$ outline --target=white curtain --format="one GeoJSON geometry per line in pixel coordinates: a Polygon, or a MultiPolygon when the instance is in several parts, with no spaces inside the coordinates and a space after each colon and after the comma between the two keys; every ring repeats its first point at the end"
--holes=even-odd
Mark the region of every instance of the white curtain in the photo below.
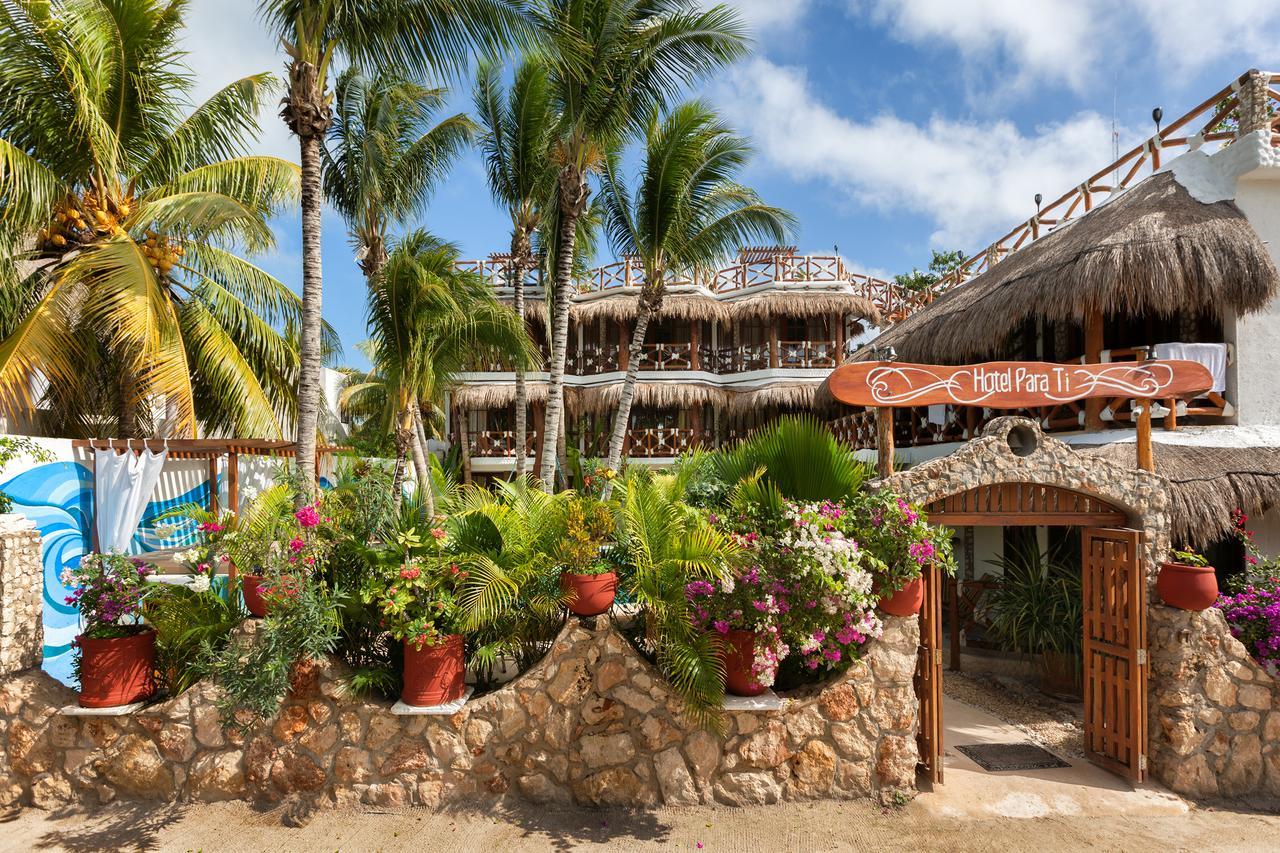
{"type": "Polygon", "coordinates": [[[152,493],[159,480],[167,455],[167,451],[153,452],[145,449],[138,455],[130,451],[120,454],[111,449],[95,450],[96,523],[100,550],[104,552],[116,551],[127,552],[152,493]]]}

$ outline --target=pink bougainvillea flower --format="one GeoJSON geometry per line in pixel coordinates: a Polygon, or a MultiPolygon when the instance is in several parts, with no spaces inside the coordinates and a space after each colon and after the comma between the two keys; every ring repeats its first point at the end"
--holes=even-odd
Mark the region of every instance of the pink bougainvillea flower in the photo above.
{"type": "Polygon", "coordinates": [[[320,522],[320,518],[315,506],[309,505],[303,507],[295,512],[295,517],[299,524],[304,528],[311,528],[317,526],[320,522]]]}
{"type": "Polygon", "coordinates": [[[305,547],[305,543],[301,538],[295,537],[288,542],[288,547],[295,553],[301,552],[305,547]]]}

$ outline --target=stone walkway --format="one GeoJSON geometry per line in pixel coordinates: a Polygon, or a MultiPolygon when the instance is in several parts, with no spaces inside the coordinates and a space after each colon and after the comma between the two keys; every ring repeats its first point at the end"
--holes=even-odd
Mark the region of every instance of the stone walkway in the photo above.
{"type": "Polygon", "coordinates": [[[261,812],[239,803],[176,807],[116,804],[88,813],[77,810],[49,813],[31,810],[0,817],[0,849],[56,851],[248,851],[476,851],[480,853],[561,850],[644,850],[761,851],[882,850],[1013,851],[1139,850],[1252,851],[1267,848],[1280,832],[1280,818],[1256,814],[1193,810],[1179,815],[1077,815],[1022,819],[1017,817],[949,818],[931,813],[920,799],[899,811],[874,807],[864,802],[779,805],[743,808],[660,809],[646,812],[589,811],[565,808],[502,807],[489,813],[437,813],[419,809],[395,811],[326,811],[314,815],[304,827],[291,827],[283,810],[261,812]]]}

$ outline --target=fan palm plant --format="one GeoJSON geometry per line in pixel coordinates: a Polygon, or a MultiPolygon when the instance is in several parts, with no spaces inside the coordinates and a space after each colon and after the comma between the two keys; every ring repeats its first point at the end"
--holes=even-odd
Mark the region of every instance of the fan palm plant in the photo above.
{"type": "MultiPolygon", "coordinates": [[[[423,406],[438,406],[458,373],[474,360],[504,356],[527,366],[534,350],[522,323],[510,309],[500,304],[487,281],[478,274],[457,269],[458,248],[419,230],[405,236],[390,255],[386,267],[375,282],[369,309],[370,350],[373,371],[344,389],[341,404],[352,407],[367,405],[364,395],[381,400],[383,421],[395,432],[396,460],[395,495],[399,496],[405,458],[414,437],[414,412],[423,406]]],[[[424,489],[426,500],[432,500],[431,489],[424,489]]]]}
{"type": "Polygon", "coordinates": [[[288,59],[288,90],[280,116],[299,141],[301,170],[302,254],[302,305],[300,371],[298,379],[297,458],[304,488],[298,497],[299,502],[309,501],[316,486],[315,452],[321,392],[321,335],[322,319],[321,216],[323,207],[321,149],[332,119],[330,76],[335,59],[361,68],[389,68],[407,74],[444,78],[469,66],[472,49],[503,49],[523,39],[528,29],[522,0],[260,0],[260,13],[272,31],[278,35],[288,59]]]}
{"type": "Polygon", "coordinates": [[[274,88],[270,74],[257,74],[235,81],[189,112],[187,97],[193,83],[177,47],[185,4],[143,0],[58,0],[52,3],[0,2],[0,257],[0,397],[10,409],[34,409],[33,377],[48,379],[44,402],[67,432],[134,436],[151,431],[153,407],[164,402],[174,434],[195,436],[198,426],[246,437],[278,436],[280,417],[291,414],[298,355],[286,332],[300,321],[300,303],[287,287],[236,253],[264,251],[274,244],[268,217],[298,190],[297,168],[277,158],[244,154],[259,130],[256,116],[274,88]]]}
{"type": "MultiPolygon", "coordinates": [[[[616,255],[638,258],[645,276],[630,344],[630,357],[615,416],[606,465],[613,470],[619,469],[648,324],[661,310],[669,273],[690,273],[725,258],[744,244],[763,240],[781,243],[794,225],[794,218],[784,210],[765,204],[754,191],[735,182],[735,174],[745,166],[751,152],[747,142],[733,133],[706,104],[695,101],[679,105],[663,118],[654,110],[645,129],[643,159],[634,194],[621,174],[621,158],[611,156],[604,171],[603,186],[606,231],[616,255]]],[[[612,486],[606,484],[606,499],[612,486]]]]}
{"type": "MultiPolygon", "coordinates": [[[[513,307],[518,317],[525,317],[525,276],[537,266],[532,241],[539,228],[554,185],[555,172],[548,157],[556,119],[551,97],[550,82],[545,62],[535,56],[526,57],[516,69],[510,90],[504,94],[500,79],[501,67],[493,62],[481,64],[472,96],[483,132],[481,143],[490,191],[495,201],[506,209],[512,225],[507,278],[513,290],[513,307]]],[[[527,440],[527,393],[524,370],[518,367],[515,374],[515,477],[524,477],[527,461],[524,450],[527,440]]]]}
{"type": "Polygon", "coordinates": [[[812,416],[786,416],[730,448],[708,453],[710,462],[698,467],[730,489],[758,473],[785,498],[802,501],[845,500],[874,475],[871,467],[857,458],[856,453],[836,439],[826,425],[812,416]]]}
{"type": "MultiPolygon", "coordinates": [[[[555,198],[558,213],[548,393],[544,422],[547,438],[559,435],[563,413],[563,379],[567,352],[569,299],[572,293],[578,219],[588,210],[590,176],[602,172],[609,154],[621,146],[628,133],[641,126],[654,108],[672,100],[683,87],[746,54],[747,40],[736,12],[723,4],[704,11],[688,0],[548,0],[538,14],[548,41],[553,101],[559,118],[551,158],[557,168],[555,198]]],[[[557,441],[545,440],[538,478],[551,485],[557,458],[557,441]]]]}
{"type": "Polygon", "coordinates": [[[724,695],[723,651],[717,638],[696,627],[685,591],[688,582],[699,579],[720,582],[737,550],[733,541],[710,525],[703,516],[683,501],[689,486],[687,473],[657,475],[638,470],[627,474],[619,511],[619,543],[631,570],[625,574],[625,589],[643,611],[645,646],[654,652],[658,665],[684,702],[687,716],[701,725],[717,726],[724,695]]]}

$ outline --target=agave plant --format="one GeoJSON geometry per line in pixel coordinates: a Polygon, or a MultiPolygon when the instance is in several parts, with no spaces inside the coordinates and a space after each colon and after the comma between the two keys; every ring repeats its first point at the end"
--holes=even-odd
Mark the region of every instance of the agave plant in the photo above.
{"type": "Polygon", "coordinates": [[[721,581],[738,549],[732,540],[711,526],[700,512],[684,502],[691,475],[686,473],[656,475],[644,470],[633,470],[620,488],[619,543],[631,570],[625,573],[625,588],[631,599],[641,607],[645,648],[653,652],[658,665],[684,703],[686,716],[698,724],[718,729],[724,697],[723,649],[718,638],[695,627],[685,588],[693,580],[721,581]]]}

